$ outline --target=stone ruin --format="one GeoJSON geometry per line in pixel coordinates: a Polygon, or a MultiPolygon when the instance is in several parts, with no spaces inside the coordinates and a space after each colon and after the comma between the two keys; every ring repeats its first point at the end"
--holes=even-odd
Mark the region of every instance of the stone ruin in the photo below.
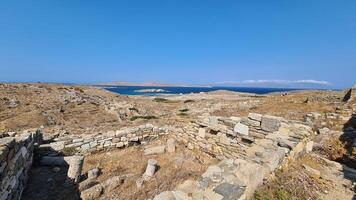
{"type": "MultiPolygon", "coordinates": [[[[175,190],[163,192],[155,197],[154,200],[181,199],[249,199],[257,187],[277,169],[302,152],[310,152],[313,144],[307,139],[313,132],[311,127],[301,122],[289,121],[279,117],[250,113],[247,118],[233,117],[202,116],[195,121],[179,127],[169,126],[157,127],[149,124],[112,131],[105,133],[89,135],[63,135],[52,139],[50,143],[39,144],[40,132],[33,133],[28,136],[5,137],[0,139],[1,177],[1,200],[19,199],[21,192],[26,185],[27,172],[32,163],[34,146],[36,145],[41,158],[40,163],[44,165],[69,165],[68,176],[68,183],[80,183],[81,199],[95,199],[105,192],[111,191],[120,185],[124,177],[119,176],[113,177],[101,183],[97,183],[95,179],[98,173],[94,171],[88,174],[88,179],[81,181],[80,176],[83,163],[83,156],[94,152],[128,147],[134,145],[144,145],[150,142],[161,138],[168,139],[166,145],[158,146],[145,149],[145,156],[161,152],[174,152],[176,143],[184,144],[188,149],[203,152],[207,155],[221,160],[218,164],[209,166],[199,180],[188,180],[177,186],[175,190]],[[56,153],[69,149],[74,150],[77,155],[65,157],[61,156],[56,153]]],[[[137,182],[138,187],[153,176],[157,165],[157,161],[150,159],[146,171],[137,182]]]]}

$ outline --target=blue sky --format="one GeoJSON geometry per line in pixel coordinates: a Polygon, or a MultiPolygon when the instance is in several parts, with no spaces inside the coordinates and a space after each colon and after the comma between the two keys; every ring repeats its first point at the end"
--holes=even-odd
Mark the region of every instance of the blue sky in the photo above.
{"type": "Polygon", "coordinates": [[[53,82],[90,83],[114,81],[131,81],[138,82],[153,81],[175,83],[208,84],[251,86],[273,86],[322,87],[337,88],[350,87],[356,83],[356,0],[302,0],[298,1],[274,0],[269,1],[261,0],[230,1],[202,0],[121,1],[67,0],[54,1],[44,0],[0,0],[0,81],[15,82],[31,82],[36,81],[53,82]]]}

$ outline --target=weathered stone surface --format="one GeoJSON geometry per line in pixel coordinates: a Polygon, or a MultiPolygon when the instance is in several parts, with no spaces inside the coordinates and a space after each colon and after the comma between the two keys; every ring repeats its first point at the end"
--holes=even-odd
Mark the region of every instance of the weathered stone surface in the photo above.
{"type": "Polygon", "coordinates": [[[297,144],[298,143],[289,140],[283,139],[281,140],[279,140],[278,144],[279,146],[289,148],[287,149],[292,150],[297,144]]]}
{"type": "Polygon", "coordinates": [[[228,137],[227,138],[226,134],[222,134],[220,137],[220,141],[219,139],[220,143],[227,145],[230,145],[230,141],[228,137]]]}
{"type": "Polygon", "coordinates": [[[249,128],[248,126],[241,123],[239,123],[235,125],[234,130],[236,132],[239,134],[244,135],[248,135],[249,133],[249,128]]]}
{"type": "Polygon", "coordinates": [[[312,152],[314,143],[313,141],[310,141],[306,144],[305,149],[306,153],[308,153],[312,152]]]}
{"type": "Polygon", "coordinates": [[[223,200],[234,200],[239,199],[239,198],[243,193],[245,188],[238,185],[234,185],[229,183],[224,182],[226,183],[222,183],[216,187],[215,187],[213,191],[223,196],[224,197],[223,200]]]}
{"type": "Polygon", "coordinates": [[[82,200],[94,200],[101,196],[103,192],[103,188],[101,184],[97,184],[99,185],[96,185],[88,189],[83,191],[82,193],[81,191],[81,196],[82,200]]]}
{"type": "Polygon", "coordinates": [[[169,138],[167,141],[167,152],[170,153],[174,153],[175,151],[176,146],[176,142],[174,138],[169,138]]]}
{"type": "Polygon", "coordinates": [[[149,178],[153,176],[156,171],[157,163],[157,161],[153,159],[149,159],[147,163],[146,171],[145,171],[144,175],[145,179],[146,177],[149,178]]]}
{"type": "Polygon", "coordinates": [[[76,183],[78,183],[80,181],[81,171],[82,173],[82,168],[84,160],[84,157],[82,156],[72,156],[72,157],[69,163],[69,167],[67,175],[69,179],[70,179],[76,183]]]}
{"type": "Polygon", "coordinates": [[[248,116],[249,119],[254,120],[260,122],[262,121],[262,115],[261,114],[253,113],[249,113],[248,116]]]}
{"type": "Polygon", "coordinates": [[[79,188],[78,188],[80,192],[81,192],[90,188],[98,184],[99,182],[97,180],[91,179],[87,179],[79,183],[79,188]]]}
{"type": "Polygon", "coordinates": [[[198,135],[199,137],[204,138],[205,138],[206,132],[204,128],[199,128],[198,135]]]}
{"type": "Polygon", "coordinates": [[[233,116],[229,118],[236,123],[237,123],[241,122],[241,118],[239,117],[238,117],[233,116]]]}
{"type": "Polygon", "coordinates": [[[148,155],[161,154],[165,152],[165,147],[166,149],[165,145],[161,145],[161,146],[150,147],[145,149],[144,151],[144,155],[148,155]]]}
{"type": "Polygon", "coordinates": [[[99,176],[100,172],[100,169],[99,168],[95,168],[88,171],[88,179],[95,179],[99,176]]]}
{"type": "Polygon", "coordinates": [[[118,176],[114,176],[114,177],[108,179],[102,183],[102,186],[105,192],[108,192],[112,191],[118,187],[122,184],[124,179],[123,178],[118,176]]]}
{"type": "Polygon", "coordinates": [[[259,127],[260,127],[261,123],[260,121],[256,121],[254,120],[248,119],[248,122],[250,126],[259,127]]]}
{"type": "Polygon", "coordinates": [[[303,166],[306,171],[311,175],[317,178],[319,178],[321,176],[321,172],[320,171],[313,168],[309,166],[304,164],[303,166]]]}
{"type": "Polygon", "coordinates": [[[176,199],[172,191],[166,191],[159,194],[160,195],[155,196],[153,200],[176,200],[176,199]]]}
{"type": "Polygon", "coordinates": [[[282,118],[278,117],[265,115],[266,116],[262,116],[261,126],[262,130],[270,132],[274,132],[278,131],[281,124],[281,122],[282,118]]]}
{"type": "Polygon", "coordinates": [[[217,180],[221,179],[223,171],[224,170],[219,167],[220,166],[214,165],[209,166],[208,168],[202,176],[204,178],[208,178],[212,180],[217,180]]]}

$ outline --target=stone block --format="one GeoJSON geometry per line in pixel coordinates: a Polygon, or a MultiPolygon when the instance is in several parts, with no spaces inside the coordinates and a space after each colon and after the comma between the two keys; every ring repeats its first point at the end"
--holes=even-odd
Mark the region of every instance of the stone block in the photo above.
{"type": "Polygon", "coordinates": [[[198,135],[199,137],[204,138],[205,138],[206,134],[206,132],[204,128],[199,128],[198,135]]]}
{"type": "Polygon", "coordinates": [[[161,146],[150,147],[145,149],[144,151],[144,155],[148,155],[161,154],[165,152],[165,147],[166,149],[165,145],[161,145],[161,146]]]}
{"type": "Polygon", "coordinates": [[[261,122],[262,118],[262,115],[261,114],[253,113],[249,113],[248,116],[249,119],[261,122]]]}
{"type": "Polygon", "coordinates": [[[248,135],[249,133],[249,128],[248,126],[241,123],[239,123],[235,125],[234,130],[236,133],[243,135],[248,135]]]}
{"type": "Polygon", "coordinates": [[[281,125],[282,118],[273,116],[265,115],[266,116],[262,116],[261,126],[262,130],[270,132],[275,132],[279,130],[279,128],[281,125]]]}
{"type": "Polygon", "coordinates": [[[176,142],[175,139],[171,138],[167,140],[167,152],[172,153],[176,152],[175,151],[176,146],[176,142]]]}

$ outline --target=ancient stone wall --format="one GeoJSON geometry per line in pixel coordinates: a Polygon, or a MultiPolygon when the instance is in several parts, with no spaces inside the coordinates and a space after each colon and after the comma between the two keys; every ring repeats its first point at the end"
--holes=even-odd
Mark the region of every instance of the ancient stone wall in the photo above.
{"type": "Polygon", "coordinates": [[[183,142],[190,149],[196,149],[201,150],[220,159],[229,158],[242,158],[246,157],[246,149],[253,144],[256,140],[263,139],[280,130],[281,126],[289,122],[279,117],[258,114],[254,113],[250,113],[247,118],[232,117],[227,118],[212,116],[203,117],[187,126],[176,130],[177,134],[175,134],[177,140],[183,142]]]}
{"type": "Polygon", "coordinates": [[[49,148],[57,152],[60,151],[74,151],[77,153],[84,154],[102,150],[108,150],[118,148],[122,148],[130,146],[134,144],[139,144],[147,142],[158,138],[161,136],[168,134],[168,127],[163,127],[159,128],[154,126],[151,124],[147,124],[136,127],[125,128],[115,131],[111,131],[104,133],[100,134],[86,135],[75,135],[61,136],[53,139],[54,141],[50,143],[41,145],[41,149],[49,148]]]}
{"type": "Polygon", "coordinates": [[[37,131],[33,132],[26,132],[22,134],[18,135],[4,135],[4,137],[0,139],[0,179],[1,183],[0,188],[0,200],[15,200],[20,199],[23,190],[26,185],[28,177],[28,172],[32,164],[33,158],[33,151],[35,143],[39,141],[41,133],[37,131]]]}

